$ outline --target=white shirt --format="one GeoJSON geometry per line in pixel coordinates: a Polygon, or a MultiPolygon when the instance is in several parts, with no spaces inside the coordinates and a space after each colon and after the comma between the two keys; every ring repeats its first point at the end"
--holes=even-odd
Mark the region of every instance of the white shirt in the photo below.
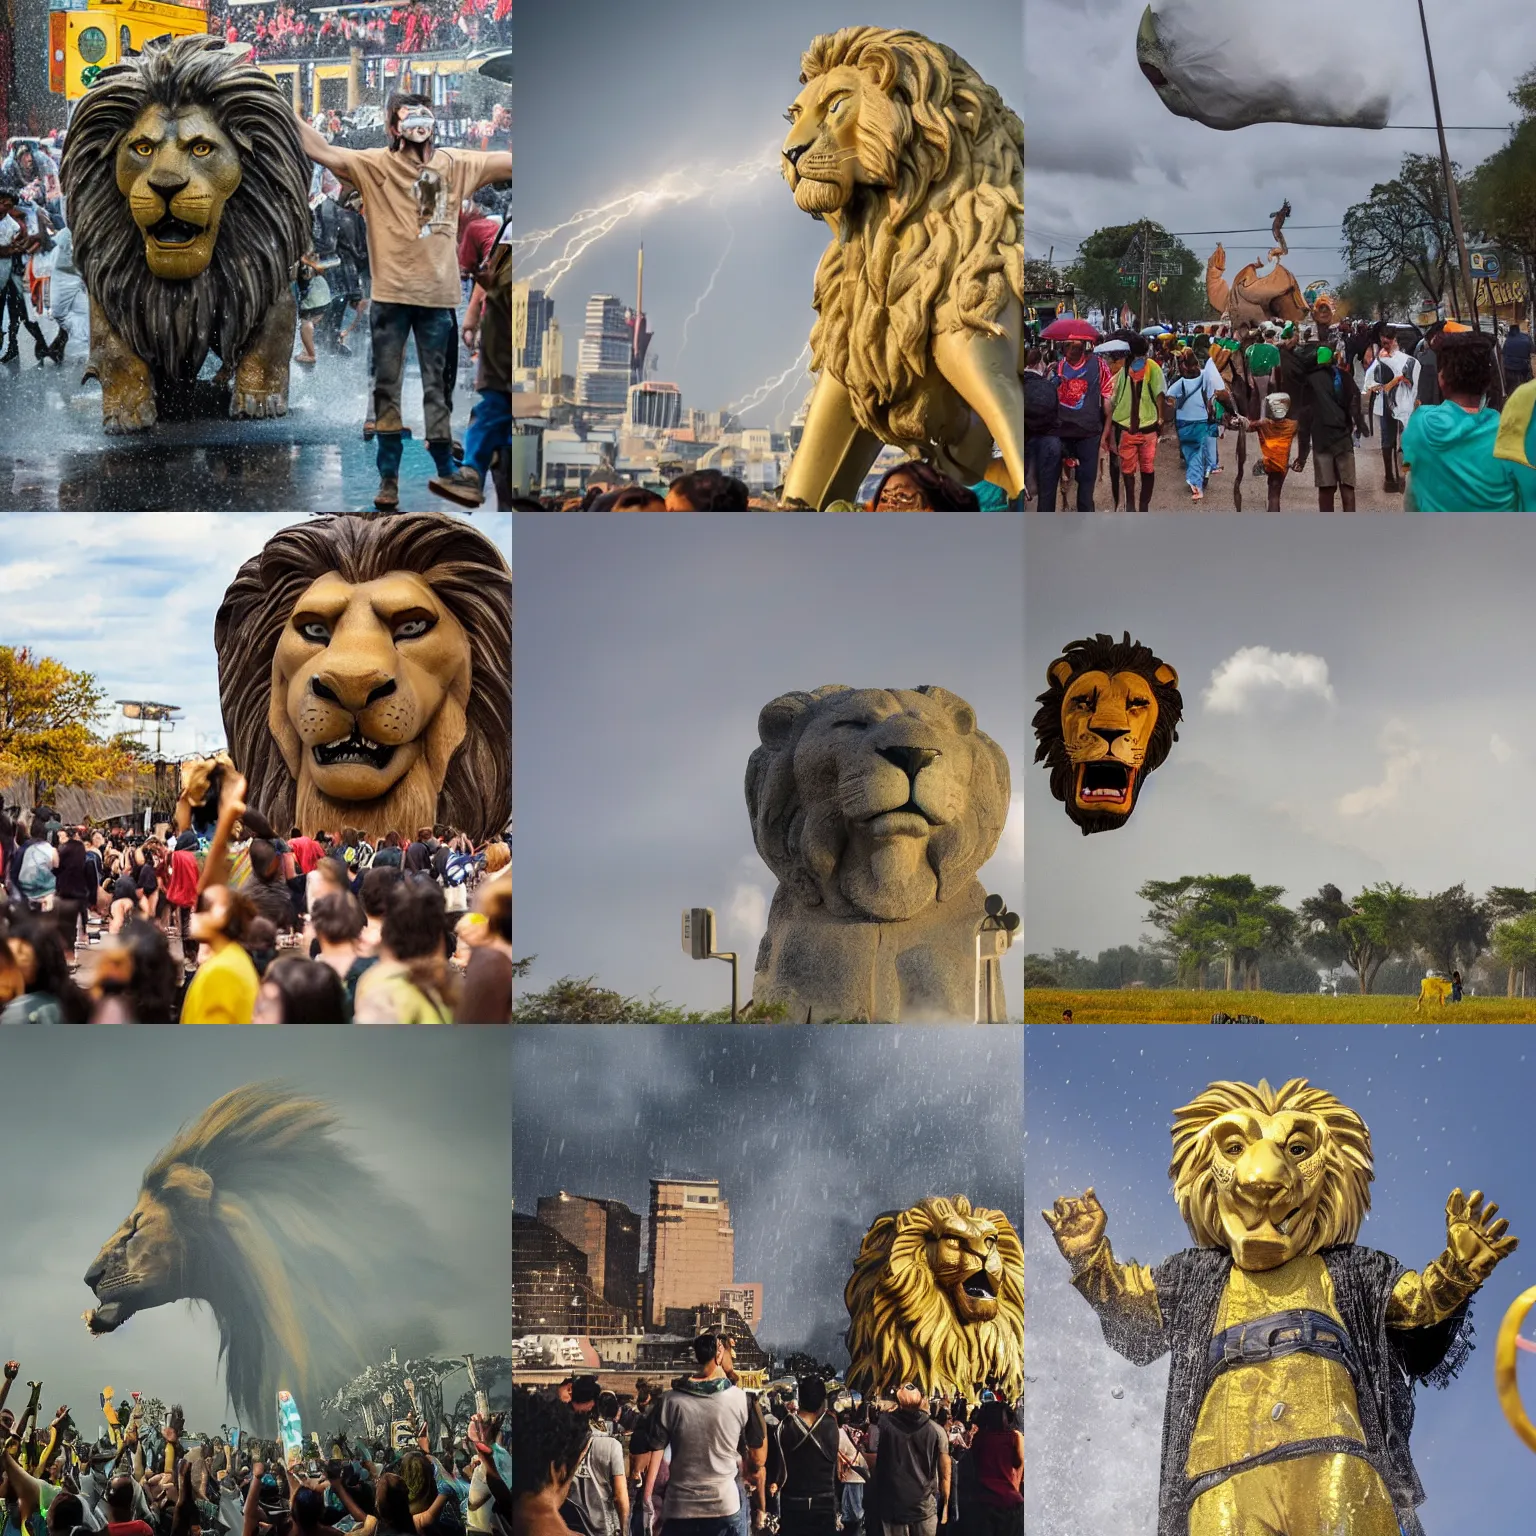
{"type": "MultiPolygon", "coordinates": [[[[1416,404],[1416,373],[1406,382],[1377,392],[1370,397],[1370,409],[1376,418],[1382,418],[1385,400],[1390,397],[1394,415],[1400,423],[1406,424],[1416,404]]],[[[1392,354],[1380,353],[1366,370],[1365,383],[1367,387],[1377,383],[1376,376],[1379,367],[1384,366],[1391,370],[1394,377],[1400,377],[1414,365],[1412,357],[1400,347],[1392,354]]]]}

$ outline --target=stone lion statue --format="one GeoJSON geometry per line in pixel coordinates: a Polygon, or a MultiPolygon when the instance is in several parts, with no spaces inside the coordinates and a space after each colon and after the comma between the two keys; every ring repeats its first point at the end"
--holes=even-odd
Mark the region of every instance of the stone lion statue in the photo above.
{"type": "Polygon", "coordinates": [[[1048,669],[1048,690],[1038,696],[1033,724],[1037,742],[1035,761],[1048,765],[1052,796],[1063,803],[1069,818],[1087,835],[1124,826],[1135,806],[1144,780],[1165,761],[1175,740],[1183,709],[1176,671],[1127,633],[1120,643],[1103,634],[1070,643],[1048,669]]]}
{"type": "Polygon", "coordinates": [[[100,1250],[84,1277],[99,1303],[84,1316],[92,1335],[110,1334],[139,1312],[185,1300],[206,1303],[217,1320],[228,1394],[245,1425],[261,1434],[276,1431],[276,1393],[281,1386],[310,1410],[391,1344],[419,1353],[434,1346],[430,1325],[413,1319],[442,1288],[442,1275],[422,1255],[430,1246],[419,1220],[336,1138],[337,1120],[328,1106],[267,1083],[247,1085],[222,1096],[173,1138],[145,1168],[136,1205],[100,1250]]]}
{"type": "Polygon", "coordinates": [[[906,1210],[881,1214],[866,1233],[844,1296],[851,1323],[846,1338],[850,1359],[847,1384],[865,1391],[888,1390],[910,1381],[930,1392],[958,1393],[974,1405],[982,1387],[990,1386],[1013,1400],[1023,1392],[1024,1342],[1024,1262],[1021,1241],[1004,1212],[972,1205],[965,1196],[927,1198],[906,1210]]]}
{"type": "Polygon", "coordinates": [[[1470,1298],[1517,1243],[1480,1191],[1453,1190],[1446,1205],[1446,1249],[1419,1273],[1355,1241],[1370,1203],[1373,1162],[1369,1131],[1357,1112],[1302,1078],[1281,1086],[1218,1081],[1175,1113],[1170,1171],[1175,1199],[1194,1245],[1152,1268],[1115,1259],[1106,1234],[1107,1216],[1094,1191],[1057,1200],[1045,1216],[1078,1290],[1095,1310],[1109,1345],[1139,1365],[1170,1354],[1158,1530],[1199,1533],[1247,1528],[1263,1514],[1295,1530],[1348,1529],[1352,1536],[1424,1535],[1414,1509],[1424,1497],[1408,1451],[1415,1383],[1446,1385],[1470,1352],[1470,1298]],[[1254,1404],[1262,1404],[1261,1433],[1252,1432],[1254,1404]]]}
{"type": "Polygon", "coordinates": [[[803,437],[786,478],[784,499],[819,508],[854,496],[883,443],[900,445],[968,484],[990,477],[1016,496],[1023,488],[1023,125],[995,91],[954,51],[915,32],[863,26],[817,37],[802,58],[801,91],[786,113],[792,125],[782,147],[783,170],[799,207],[834,228],[815,278],[812,370],[819,375],[803,437]]]}
{"type": "Polygon", "coordinates": [[[147,430],[163,415],[185,415],[191,408],[194,384],[209,353],[217,354],[230,387],[229,414],[235,418],[285,415],[296,314],[289,277],[310,243],[310,162],[302,151],[293,111],[275,82],[219,39],[191,35],[147,47],[141,56],[103,71],[71,119],[61,170],[78,266],[91,299],[91,353],[86,375],[101,382],[104,430],[113,434],[147,430]]]}
{"type": "MultiPolygon", "coordinates": [[[[764,707],[758,721],[760,744],[751,754],[746,775],[746,797],[757,850],[779,880],[756,961],[753,1004],[784,1002],[793,1021],[955,1022],[974,1018],[976,943],[986,895],[975,874],[995,850],[1004,826],[1010,795],[1009,765],[999,745],[978,729],[972,707],[944,688],[859,689],[830,685],[780,696],[764,707]]],[[[1004,1017],[999,986],[994,996],[992,1017],[1004,1017]]]]}
{"type": "Polygon", "coordinates": [[[420,826],[448,824],[481,841],[503,830],[510,819],[511,679],[511,574],[496,546],[463,521],[445,514],[345,514],[284,528],[239,569],[216,614],[215,629],[222,707],[230,753],[248,782],[248,799],[277,826],[300,825],[307,834],[354,825],[374,842],[390,829],[408,834],[420,826]]]}

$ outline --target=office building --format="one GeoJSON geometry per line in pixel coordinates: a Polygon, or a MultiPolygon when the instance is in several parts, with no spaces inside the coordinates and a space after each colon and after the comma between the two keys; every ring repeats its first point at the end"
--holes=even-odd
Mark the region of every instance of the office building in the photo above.
{"type": "Polygon", "coordinates": [[[600,1288],[606,1303],[619,1309],[634,1326],[639,1319],[640,1216],[620,1201],[587,1197],[561,1191],[553,1196],[541,1196],[537,1203],[537,1217],[583,1251],[588,1261],[587,1273],[600,1288]]]}

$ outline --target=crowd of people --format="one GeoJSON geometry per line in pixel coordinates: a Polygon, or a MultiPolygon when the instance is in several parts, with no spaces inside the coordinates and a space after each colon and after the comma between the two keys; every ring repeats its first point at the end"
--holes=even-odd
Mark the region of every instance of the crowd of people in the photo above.
{"type": "Polygon", "coordinates": [[[313,1441],[308,1455],[222,1427],[212,1435],[188,1431],[178,1407],[158,1427],[143,1423],[139,1404],[121,1420],[112,1408],[106,1430],[95,1438],[82,1434],[66,1404],[41,1426],[34,1399],[19,1415],[4,1404],[20,1364],[8,1360],[0,1390],[0,1496],[4,1530],[19,1536],[330,1536],[334,1532],[371,1536],[505,1536],[511,1521],[511,1467],[498,1415],[473,1419],[455,1444],[440,1430],[436,1447],[425,1428],[403,1449],[380,1440],[359,1444],[340,1431],[330,1437],[328,1458],[313,1441]]]}
{"type": "Polygon", "coordinates": [[[213,22],[229,43],[250,42],[257,60],[316,58],[348,54],[353,48],[372,54],[395,54],[468,51],[511,46],[511,0],[410,0],[385,9],[366,4],[347,9],[328,6],[319,11],[285,1],[264,7],[216,7],[213,22]]]}
{"type": "Polygon", "coordinates": [[[568,1379],[550,1392],[514,1387],[512,1426],[514,1536],[745,1536],[749,1530],[800,1536],[933,1536],[941,1526],[962,1536],[1023,1536],[1023,1406],[985,1389],[976,1405],[929,1395],[916,1383],[903,1383],[888,1396],[857,1402],[815,1373],[798,1377],[792,1390],[753,1393],[739,1386],[731,1337],[707,1332],[692,1344],[697,1368],[662,1390],[640,1380],[633,1395],[605,1391],[595,1375],[568,1379]]]}
{"type": "MultiPolygon", "coordinates": [[[[1158,447],[1171,433],[1177,438],[1190,505],[1203,503],[1215,476],[1225,473],[1220,447],[1229,432],[1253,438],[1252,475],[1265,480],[1267,511],[1281,511],[1288,477],[1311,467],[1318,510],[1355,510],[1366,470],[1360,462],[1373,442],[1382,457],[1382,494],[1417,512],[1536,510],[1536,384],[1532,384],[1532,341],[1518,323],[1498,337],[1452,320],[1421,328],[1358,321],[1351,325],[1283,324],[1171,326],[1151,335],[1123,329],[1095,345],[1087,337],[1029,346],[1025,373],[1027,497],[1038,510],[1095,510],[1099,483],[1107,477],[1112,508],[1147,511],[1155,493],[1158,447]]],[[[1236,455],[1238,472],[1248,456],[1246,441],[1236,455]]]]}
{"type": "Polygon", "coordinates": [[[375,844],[354,827],[283,835],[258,808],[245,804],[245,781],[225,756],[188,763],[174,821],[145,836],[63,823],[51,806],[0,815],[0,1023],[507,1023],[511,1012],[511,854],[504,840],[479,845],[451,826],[390,831],[375,844]]]}

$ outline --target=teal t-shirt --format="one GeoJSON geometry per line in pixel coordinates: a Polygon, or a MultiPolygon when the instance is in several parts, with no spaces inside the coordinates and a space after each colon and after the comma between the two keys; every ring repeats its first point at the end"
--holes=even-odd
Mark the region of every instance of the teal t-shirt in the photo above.
{"type": "Polygon", "coordinates": [[[1486,407],[1473,414],[1451,401],[1415,408],[1402,435],[1402,457],[1409,471],[1410,510],[1425,512],[1483,512],[1536,510],[1536,472],[1494,457],[1493,451],[1500,424],[1500,413],[1486,407]]]}

